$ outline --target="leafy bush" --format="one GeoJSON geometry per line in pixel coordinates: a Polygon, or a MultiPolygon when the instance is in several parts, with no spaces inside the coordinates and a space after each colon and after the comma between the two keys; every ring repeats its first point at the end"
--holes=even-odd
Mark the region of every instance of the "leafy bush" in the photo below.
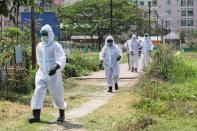
{"type": "Polygon", "coordinates": [[[139,101],[133,106],[136,110],[137,115],[133,115],[127,119],[122,120],[117,127],[120,130],[190,130],[195,129],[194,124],[190,122],[197,119],[197,109],[196,111],[197,103],[196,105],[197,97],[197,80],[196,82],[197,74],[197,66],[191,60],[187,59],[184,55],[180,53],[176,53],[173,47],[169,45],[161,45],[158,49],[153,52],[152,57],[152,61],[145,70],[145,73],[141,76],[137,85],[130,91],[137,93],[139,97],[139,101]],[[147,116],[144,119],[143,116],[147,116]]]}
{"type": "Polygon", "coordinates": [[[98,55],[97,53],[87,54],[74,53],[69,57],[67,57],[67,62],[69,63],[65,66],[64,73],[64,77],[66,78],[73,77],[77,77],[83,75],[88,75],[90,71],[98,71],[99,69],[98,64],[99,58],[98,60],[98,55]]]}
{"type": "Polygon", "coordinates": [[[154,52],[153,50],[152,59],[152,63],[147,67],[146,71],[146,75],[157,78],[165,80],[168,78],[168,74],[169,70],[172,66],[173,56],[174,50],[172,46],[170,45],[164,44],[166,45],[162,45],[158,47],[154,52]]]}
{"type": "Polygon", "coordinates": [[[196,48],[197,48],[197,40],[195,41],[190,41],[187,43],[187,47],[196,48]]]}
{"type": "Polygon", "coordinates": [[[175,49],[170,45],[161,45],[158,49],[153,52],[152,57],[153,60],[151,64],[147,67],[146,71],[146,75],[152,78],[155,78],[167,81],[178,82],[182,82],[186,80],[186,79],[190,79],[197,78],[197,66],[196,66],[188,59],[181,54],[175,54],[175,49]]]}

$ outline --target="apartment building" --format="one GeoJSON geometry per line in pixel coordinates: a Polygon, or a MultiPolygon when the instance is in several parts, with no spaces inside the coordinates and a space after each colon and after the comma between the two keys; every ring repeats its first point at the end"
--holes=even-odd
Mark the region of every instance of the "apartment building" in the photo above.
{"type": "Polygon", "coordinates": [[[189,32],[193,30],[197,30],[197,0],[152,0],[155,1],[156,5],[157,12],[159,21],[159,25],[162,25],[163,22],[163,27],[166,29],[170,29],[170,30],[175,32],[179,32],[182,30],[189,32]]]}

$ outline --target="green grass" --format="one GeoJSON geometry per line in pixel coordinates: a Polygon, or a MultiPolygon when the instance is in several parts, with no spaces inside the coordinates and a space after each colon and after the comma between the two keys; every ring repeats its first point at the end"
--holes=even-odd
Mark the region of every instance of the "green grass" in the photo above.
{"type": "Polygon", "coordinates": [[[146,130],[155,131],[193,131],[197,130],[197,81],[196,77],[197,71],[197,67],[194,60],[197,56],[193,56],[191,59],[187,54],[176,55],[168,53],[169,49],[167,46],[155,53],[157,55],[154,59],[158,61],[154,63],[145,71],[153,71],[152,73],[146,72],[144,76],[140,78],[139,83],[133,88],[125,89],[118,93],[105,105],[94,112],[88,116],[82,119],[83,123],[87,130],[96,130],[109,131],[113,130],[118,131],[146,130]],[[169,69],[164,69],[168,67],[172,67],[169,69]]]}
{"type": "MultiPolygon", "coordinates": [[[[38,131],[36,130],[43,131],[50,130],[52,127],[50,123],[43,123],[29,124],[27,120],[32,114],[31,113],[31,109],[29,105],[30,100],[32,95],[28,96],[24,96],[23,98],[20,102],[16,101],[9,102],[7,101],[0,101],[0,131],[14,130],[17,131],[38,131]]],[[[102,92],[106,89],[103,86],[94,81],[91,82],[82,80],[77,81],[72,79],[66,79],[64,84],[65,90],[65,100],[68,104],[68,110],[78,107],[83,103],[87,101],[93,96],[95,92],[102,92]]],[[[57,114],[58,110],[53,108],[51,100],[51,98],[47,92],[45,99],[44,107],[41,112],[41,120],[47,122],[51,122],[56,121],[56,118],[51,114],[56,112],[57,114]]],[[[54,125],[58,125],[56,124],[51,124],[54,125]]]]}
{"type": "Polygon", "coordinates": [[[128,61],[127,53],[125,51],[122,55],[122,57],[120,61],[120,63],[127,63],[128,61]]]}
{"type": "Polygon", "coordinates": [[[135,114],[135,109],[129,107],[132,105],[137,102],[137,100],[134,95],[135,94],[130,93],[127,88],[125,88],[120,91],[114,96],[110,99],[108,103],[104,105],[100,108],[96,110],[92,113],[87,116],[80,119],[80,120],[83,124],[83,125],[87,130],[94,131],[98,130],[105,131],[117,130],[117,127],[116,127],[120,121],[125,119],[132,114],[135,114]]]}
{"type": "Polygon", "coordinates": [[[196,65],[197,63],[197,52],[184,52],[184,55],[194,62],[196,65]]]}

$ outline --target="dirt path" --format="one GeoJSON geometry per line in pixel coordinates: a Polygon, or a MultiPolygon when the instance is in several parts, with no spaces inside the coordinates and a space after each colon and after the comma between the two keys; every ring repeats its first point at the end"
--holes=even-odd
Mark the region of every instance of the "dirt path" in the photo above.
{"type": "MultiPolygon", "coordinates": [[[[128,70],[128,65],[126,64],[121,64],[120,67],[120,74],[119,79],[135,79],[139,77],[139,73],[133,73],[129,71],[131,70],[128,70]]],[[[75,78],[78,79],[105,79],[105,74],[104,70],[97,72],[93,72],[90,76],[86,76],[75,78]]]]}
{"type": "MultiPolygon", "coordinates": [[[[71,110],[70,111],[65,113],[66,118],[65,123],[52,125],[53,127],[49,130],[58,131],[66,130],[69,131],[84,131],[83,126],[78,123],[76,119],[81,118],[87,115],[92,112],[96,109],[107,103],[110,98],[116,94],[115,92],[113,93],[107,93],[105,90],[105,93],[102,89],[102,91],[98,91],[91,94],[91,97],[89,101],[83,104],[79,107],[71,110]]],[[[121,67],[121,72],[120,76],[121,80],[119,82],[119,86],[121,91],[121,87],[130,86],[128,85],[133,85],[138,77],[139,74],[137,73],[131,73],[131,72],[127,70],[127,66],[126,64],[122,64],[121,67]]],[[[106,81],[104,79],[104,71],[99,71],[101,72],[96,72],[91,75],[87,77],[80,77],[79,80],[80,82],[80,79],[83,84],[96,85],[101,85],[105,87],[107,87],[106,81]],[[97,80],[100,79],[102,80],[97,80]]],[[[51,115],[53,115],[56,117],[59,115],[57,114],[59,113],[55,112],[51,115]]]]}

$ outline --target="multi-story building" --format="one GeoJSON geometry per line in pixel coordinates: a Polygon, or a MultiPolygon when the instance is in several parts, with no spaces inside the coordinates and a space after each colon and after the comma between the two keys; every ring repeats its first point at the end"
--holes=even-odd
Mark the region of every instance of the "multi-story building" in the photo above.
{"type": "Polygon", "coordinates": [[[151,0],[129,0],[127,1],[133,2],[139,5],[137,6],[144,11],[144,14],[143,14],[146,19],[149,15],[149,8],[148,3],[153,1],[151,0]]]}
{"type": "Polygon", "coordinates": [[[159,21],[159,25],[163,26],[164,29],[170,29],[170,30],[175,32],[179,32],[182,30],[189,32],[193,30],[197,30],[197,0],[153,0],[156,4],[157,12],[159,21]]]}

